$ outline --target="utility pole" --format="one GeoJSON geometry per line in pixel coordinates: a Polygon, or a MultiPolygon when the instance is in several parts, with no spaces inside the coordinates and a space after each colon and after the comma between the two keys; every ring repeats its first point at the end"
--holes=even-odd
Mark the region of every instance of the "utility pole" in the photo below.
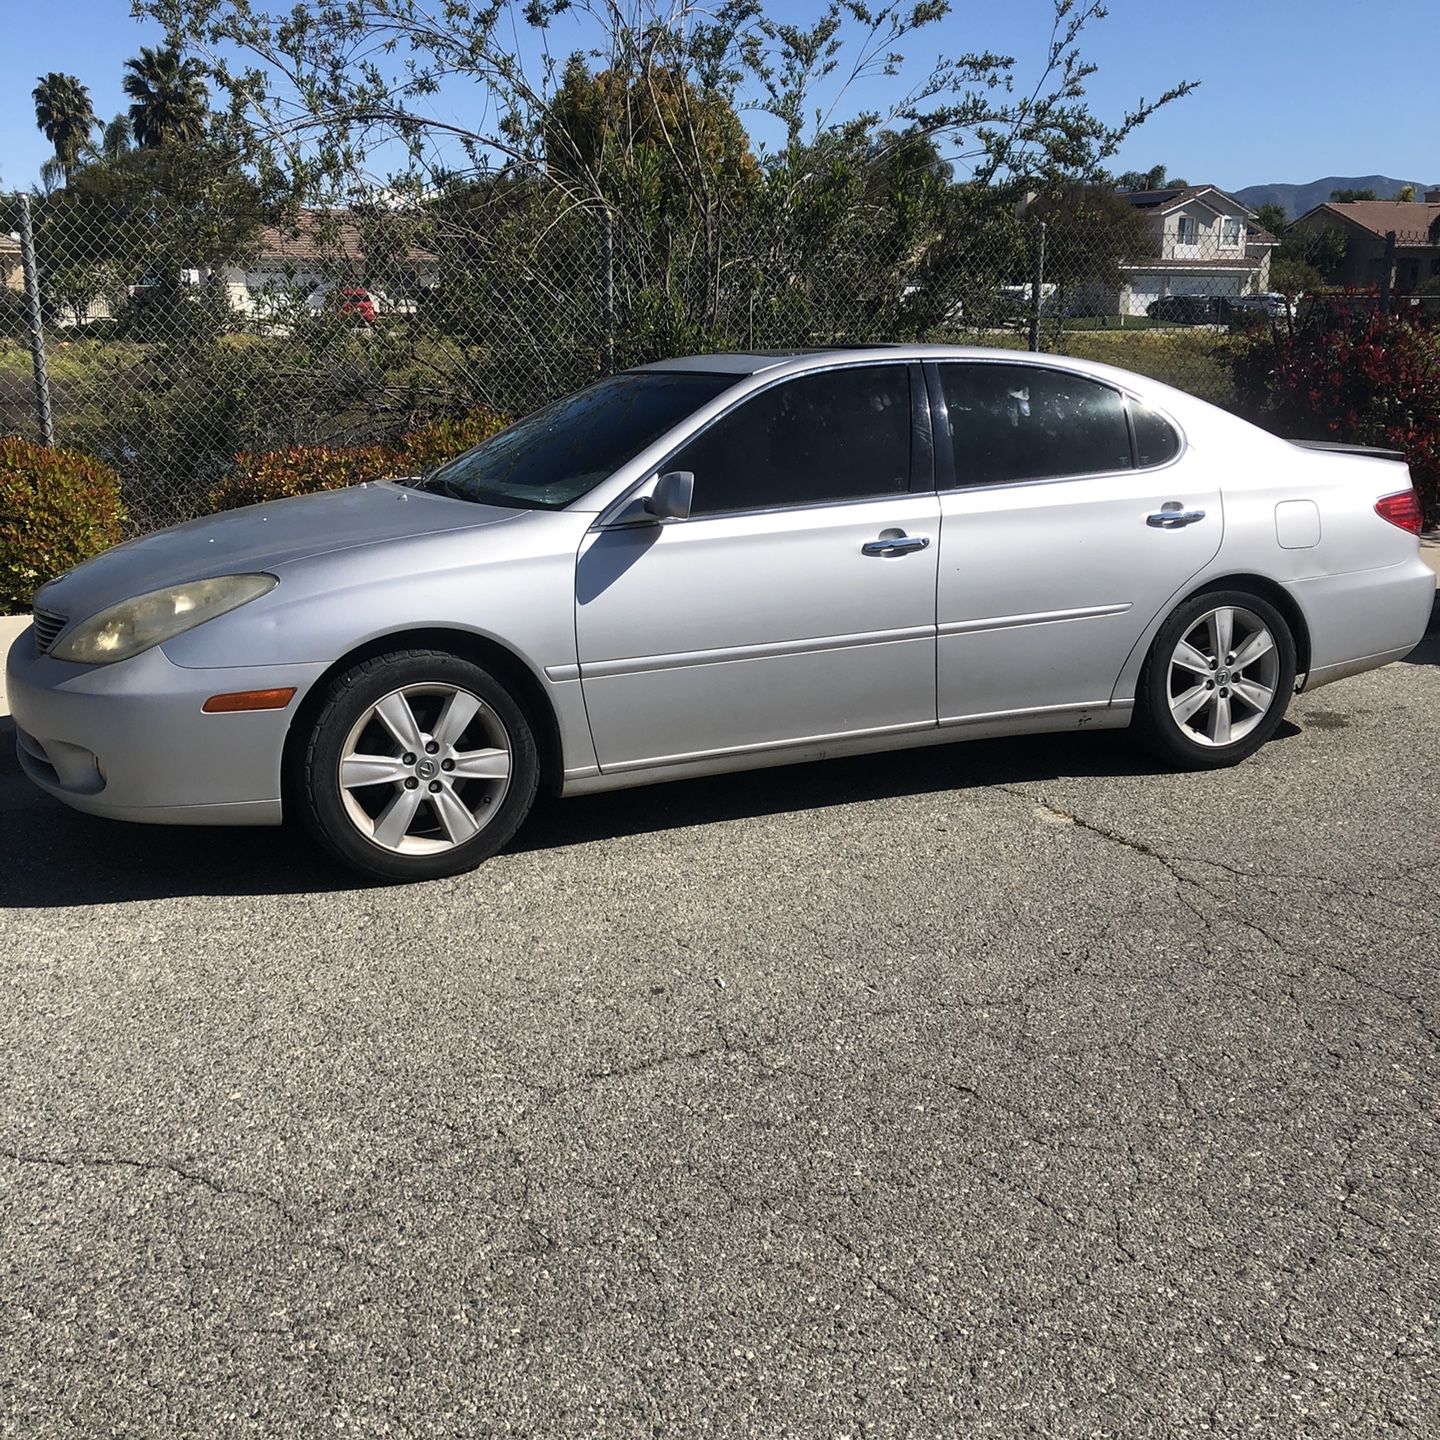
{"type": "Polygon", "coordinates": [[[1038,352],[1040,348],[1040,325],[1045,266],[1046,236],[1046,222],[1041,219],[1036,222],[1031,282],[1029,334],[1028,347],[1031,352],[1038,352]]]}

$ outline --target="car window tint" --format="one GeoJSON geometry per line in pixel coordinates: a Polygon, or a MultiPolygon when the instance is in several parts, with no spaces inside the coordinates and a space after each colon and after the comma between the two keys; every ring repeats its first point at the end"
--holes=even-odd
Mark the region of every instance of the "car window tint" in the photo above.
{"type": "Polygon", "coordinates": [[[1109,387],[1068,372],[1021,365],[973,363],[940,367],[942,389],[948,410],[958,484],[968,485],[1107,472],[1132,467],[1123,396],[1109,387]]]}
{"type": "Polygon", "coordinates": [[[676,371],[627,372],[603,379],[524,418],[429,474],[426,487],[465,500],[505,507],[559,509],[582,496],[649,445],[738,380],[734,375],[676,371]]]}
{"type": "Polygon", "coordinates": [[[1132,403],[1131,414],[1134,431],[1137,463],[1141,468],[1164,464],[1175,457],[1179,450],[1179,437],[1173,426],[1153,411],[1141,405],[1132,403]]]}
{"type": "Polygon", "coordinates": [[[692,515],[834,501],[905,492],[909,486],[912,419],[908,369],[903,365],[839,368],[786,380],[747,400],[695,438],[667,463],[667,469],[693,471],[695,480],[692,515]]]}

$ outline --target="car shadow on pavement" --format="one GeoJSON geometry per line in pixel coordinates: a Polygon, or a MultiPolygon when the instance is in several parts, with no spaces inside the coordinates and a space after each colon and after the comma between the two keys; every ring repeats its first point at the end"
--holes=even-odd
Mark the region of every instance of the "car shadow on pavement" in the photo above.
{"type": "MultiPolygon", "coordinates": [[[[1130,776],[1165,773],[1119,732],[1081,736],[1057,735],[978,741],[740,773],[561,801],[544,799],[509,847],[511,853],[531,853],[661,831],[929,793],[938,798],[992,785],[1031,783],[1063,776],[1130,776]]],[[[0,721],[0,908],[58,908],[192,896],[274,895],[361,890],[369,885],[327,861],[296,829],[144,826],[104,820],[72,811],[34,790],[17,768],[8,723],[0,721]]],[[[1301,732],[1287,720],[1274,738],[1282,740],[1301,732]]]]}
{"type": "Polygon", "coordinates": [[[1440,665],[1440,591],[1437,592],[1426,635],[1419,645],[1401,663],[1423,665],[1440,665]]]}
{"type": "MultiPolygon", "coordinates": [[[[1101,732],[1089,735],[1045,735],[967,742],[739,773],[552,802],[539,809],[509,847],[514,851],[541,850],[678,828],[927,794],[939,800],[968,791],[1070,777],[1131,777],[1174,773],[1148,756],[1125,732],[1101,732]]],[[[1285,720],[1270,743],[1300,734],[1299,727],[1285,720]]]]}

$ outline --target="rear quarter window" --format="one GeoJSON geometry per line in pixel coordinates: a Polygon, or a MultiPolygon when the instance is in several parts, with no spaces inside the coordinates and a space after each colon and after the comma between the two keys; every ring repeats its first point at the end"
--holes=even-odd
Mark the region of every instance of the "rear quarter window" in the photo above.
{"type": "Polygon", "coordinates": [[[1166,464],[1178,454],[1180,446],[1179,435],[1171,424],[1157,413],[1138,403],[1131,403],[1131,417],[1134,430],[1137,464],[1141,469],[1166,464]]]}

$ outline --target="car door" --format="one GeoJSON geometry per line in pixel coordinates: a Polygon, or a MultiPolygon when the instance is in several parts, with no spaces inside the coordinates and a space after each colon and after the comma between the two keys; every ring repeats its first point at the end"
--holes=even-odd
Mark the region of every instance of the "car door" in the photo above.
{"type": "Polygon", "coordinates": [[[829,738],[935,726],[935,590],[939,504],[934,491],[923,377],[917,365],[873,364],[808,371],[753,392],[683,445],[661,469],[693,472],[694,492],[689,517],[657,523],[604,523],[585,538],[577,562],[576,623],[582,688],[599,764],[607,771],[829,738]]]}
{"type": "Polygon", "coordinates": [[[942,489],[941,551],[938,584],[938,710],[941,723],[1069,708],[1079,712],[1107,706],[1125,659],[1154,616],[1218,551],[1224,526],[1216,475],[1188,451],[1175,424],[1092,377],[1022,362],[974,361],[926,367],[935,413],[937,476],[942,489]]]}

